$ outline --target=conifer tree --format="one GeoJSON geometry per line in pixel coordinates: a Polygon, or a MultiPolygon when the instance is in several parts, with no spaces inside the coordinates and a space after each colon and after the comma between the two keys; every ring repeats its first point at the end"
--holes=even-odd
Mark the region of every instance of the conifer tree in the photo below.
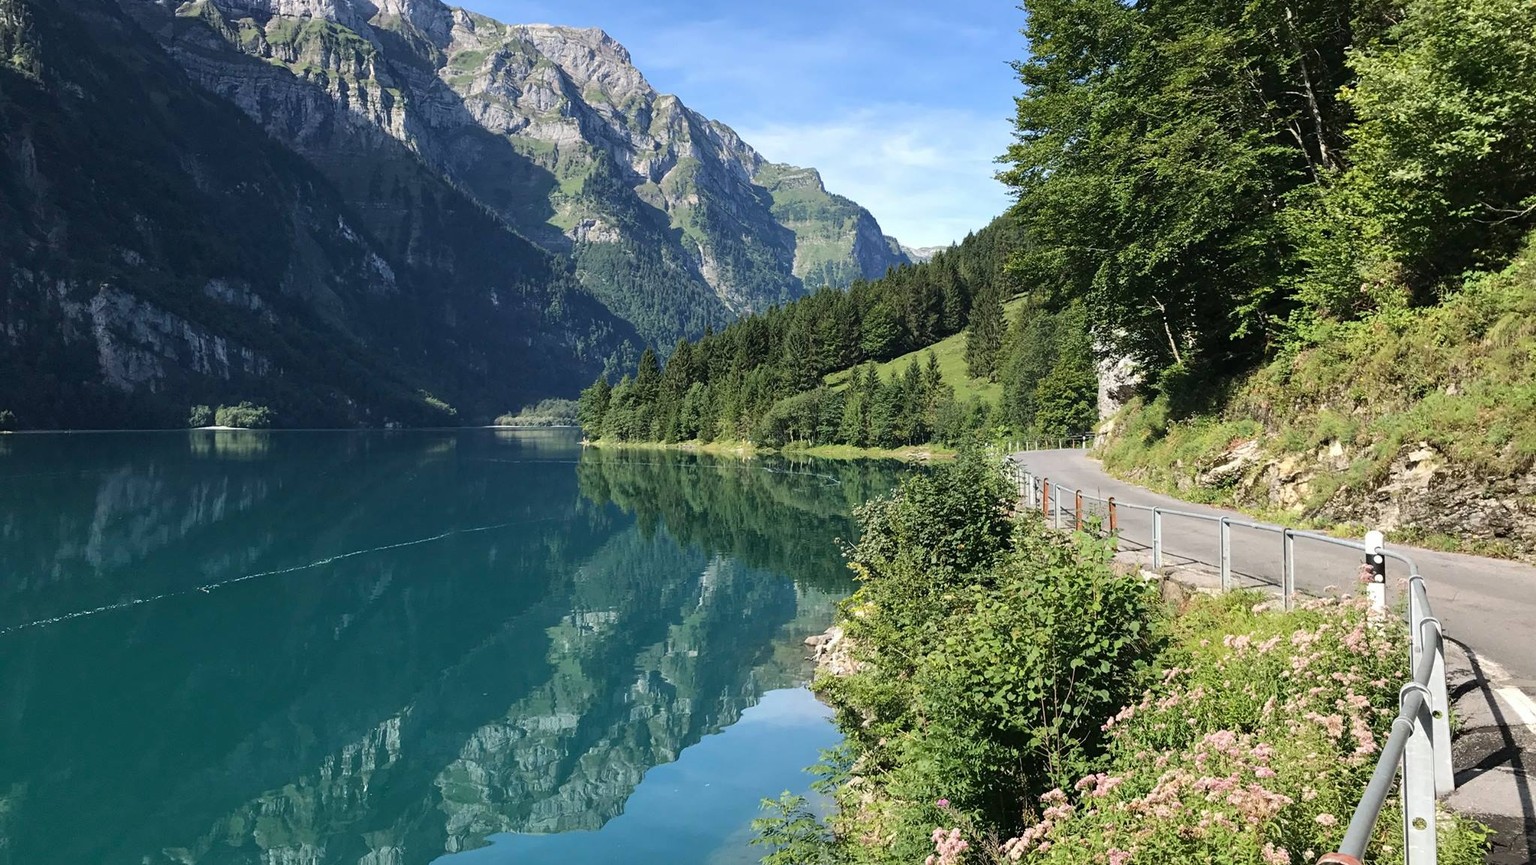
{"type": "Polygon", "coordinates": [[[998,368],[998,356],[1002,345],[1005,325],[1000,289],[996,281],[992,280],[983,285],[971,309],[969,330],[966,343],[966,361],[969,373],[972,377],[992,381],[996,379],[998,368]]]}
{"type": "Polygon", "coordinates": [[[588,436],[601,437],[604,429],[604,419],[609,407],[612,389],[605,377],[600,377],[590,386],[581,392],[578,403],[578,421],[588,436]]]}

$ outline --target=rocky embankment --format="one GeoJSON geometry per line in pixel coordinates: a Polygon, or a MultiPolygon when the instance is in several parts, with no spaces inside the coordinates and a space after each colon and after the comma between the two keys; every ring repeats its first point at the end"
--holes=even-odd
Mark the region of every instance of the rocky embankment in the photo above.
{"type": "Polygon", "coordinates": [[[846,636],[844,627],[835,624],[822,634],[814,635],[806,638],[804,643],[812,651],[812,657],[817,673],[840,677],[850,675],[859,671],[863,664],[852,657],[852,643],[846,636]]]}
{"type": "Polygon", "coordinates": [[[1235,442],[1205,460],[1173,466],[1180,491],[1228,490],[1235,506],[1254,511],[1284,512],[1319,522],[1369,525],[1413,542],[1451,536],[1480,550],[1536,560],[1536,470],[1499,475],[1465,466],[1428,441],[1404,444],[1385,469],[1364,474],[1358,466],[1369,457],[1359,449],[1334,439],[1307,453],[1275,454],[1259,438],[1235,442]]]}

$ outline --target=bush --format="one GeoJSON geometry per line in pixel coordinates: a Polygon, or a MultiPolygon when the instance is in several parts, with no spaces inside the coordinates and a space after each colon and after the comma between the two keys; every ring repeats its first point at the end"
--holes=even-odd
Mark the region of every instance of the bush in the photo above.
{"type": "Polygon", "coordinates": [[[1106,744],[1101,722],[1138,692],[1160,643],[1158,600],[1146,583],[1114,572],[1107,544],[1085,535],[1069,538],[1050,531],[1032,514],[1011,519],[1012,492],[994,465],[969,452],[953,464],[907,480],[894,496],[871,503],[860,512],[864,533],[849,557],[863,584],[848,606],[847,633],[862,669],[852,677],[819,679],[817,690],[836,710],[861,781],[843,788],[843,813],[833,822],[841,837],[880,838],[878,852],[855,844],[874,861],[920,861],[930,849],[930,830],[945,814],[962,813],[991,832],[1017,831],[1025,805],[1038,794],[1085,771],[1106,744]]]}
{"type": "Polygon", "coordinates": [[[239,428],[260,429],[271,428],[275,423],[275,415],[270,408],[254,405],[248,402],[242,402],[235,406],[219,406],[215,413],[216,425],[239,428]]]}
{"type": "MultiPolygon", "coordinates": [[[[1259,594],[1237,593],[1201,599],[1177,623],[1175,640],[1162,659],[1162,673],[1140,698],[1102,725],[1112,742],[1103,768],[1039,797],[1034,824],[999,844],[978,843],[973,861],[1064,863],[1085,862],[1214,862],[1271,865],[1311,861],[1338,845],[1396,714],[1398,685],[1405,674],[1406,632],[1395,622],[1373,622],[1362,603],[1320,600],[1291,613],[1270,612],[1259,594]]],[[[1445,814],[1439,820],[1440,862],[1469,864],[1480,861],[1488,834],[1473,821],[1445,814]]],[[[1371,845],[1377,861],[1395,859],[1402,832],[1389,802],[1371,845]]],[[[958,837],[981,838],[973,824],[966,824],[958,837]]]]}
{"type": "Polygon", "coordinates": [[[946,593],[987,578],[980,573],[992,566],[1009,545],[1012,529],[1009,514],[1013,501],[1012,488],[988,458],[973,449],[962,453],[955,462],[909,477],[893,495],[864,505],[857,513],[862,529],[860,543],[850,551],[850,566],[864,584],[857,597],[873,611],[860,624],[878,642],[908,649],[919,648],[933,625],[947,614],[940,601],[946,593]]]}
{"type": "Polygon", "coordinates": [[[17,427],[17,419],[14,413],[9,410],[0,410],[0,431],[14,431],[17,427]]]}
{"type": "MultiPolygon", "coordinates": [[[[1360,603],[1321,599],[1281,614],[1257,594],[1197,598],[1183,615],[1167,623],[1153,585],[1111,567],[1111,544],[1083,532],[1069,537],[1049,530],[1033,513],[1008,516],[1009,491],[985,459],[972,453],[949,466],[910,478],[892,495],[861,510],[862,538],[848,555],[863,584],[844,609],[852,673],[818,678],[815,689],[834,709],[846,742],[823,769],[835,789],[839,811],[823,822],[797,798],[765,803],[773,812],[754,827],[777,863],[930,863],[1220,862],[1265,865],[1309,861],[1337,847],[1396,714],[1396,688],[1406,674],[1406,634],[1399,622],[1372,620],[1360,603]]],[[[1445,814],[1440,825],[1441,861],[1455,865],[1479,861],[1488,833],[1476,822],[1445,814]]],[[[1388,804],[1371,847],[1380,862],[1392,857],[1401,829],[1388,804]]]]}
{"type": "Polygon", "coordinates": [[[189,413],[188,426],[192,428],[198,428],[210,426],[214,423],[214,412],[208,405],[196,405],[191,407],[189,413]]]}
{"type": "Polygon", "coordinates": [[[525,407],[516,413],[507,413],[496,418],[494,422],[497,426],[548,427],[557,426],[575,426],[580,424],[580,408],[577,401],[565,399],[544,399],[533,405],[525,407]]]}

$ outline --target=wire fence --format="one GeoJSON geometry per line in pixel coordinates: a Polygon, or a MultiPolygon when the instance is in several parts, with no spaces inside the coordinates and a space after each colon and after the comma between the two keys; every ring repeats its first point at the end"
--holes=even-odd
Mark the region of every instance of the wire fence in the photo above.
{"type": "MultiPolygon", "coordinates": [[[[1327,548],[1355,550],[1370,573],[1367,594],[1377,615],[1385,615],[1386,562],[1391,559],[1408,570],[1407,619],[1411,637],[1409,666],[1412,676],[1400,687],[1398,711],[1371,778],[1360,799],[1338,850],[1317,860],[1332,865],[1360,865],[1379,816],[1400,775],[1404,860],[1409,865],[1433,865],[1436,860],[1435,800],[1454,791],[1443,637],[1439,620],[1433,616],[1423,578],[1411,557],[1384,547],[1379,531],[1357,541],[1239,518],[1121,501],[1054,484],[1046,477],[1037,477],[1015,459],[1009,466],[1022,508],[1036,510],[1055,528],[1091,531],[1127,541],[1126,522],[1135,514],[1136,530],[1150,551],[1153,569],[1161,571],[1171,557],[1165,548],[1170,523],[1193,524],[1210,532],[1198,531],[1195,543],[1211,551],[1223,591],[1238,584],[1233,555],[1233,531],[1242,531],[1247,539],[1269,536],[1270,566],[1279,565],[1278,593],[1286,610],[1295,608],[1298,570],[1298,541],[1304,542],[1303,555],[1327,548]]],[[[1079,436],[1044,442],[1047,447],[1088,447],[1093,436],[1079,436]]],[[[1262,544],[1250,544],[1245,549],[1263,549],[1262,544]]]]}

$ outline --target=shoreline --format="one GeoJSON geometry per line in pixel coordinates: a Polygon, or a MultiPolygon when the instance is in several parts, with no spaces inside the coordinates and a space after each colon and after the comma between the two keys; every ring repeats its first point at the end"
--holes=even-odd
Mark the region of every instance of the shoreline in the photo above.
{"type": "Polygon", "coordinates": [[[783,448],[772,448],[745,441],[731,440],[703,443],[696,441],[670,443],[660,442],[635,442],[582,439],[581,446],[619,450],[641,450],[701,453],[750,459],[765,455],[779,455],[789,458],[800,457],[841,460],[879,459],[918,463],[952,459],[957,452],[946,448],[930,446],[909,446],[901,448],[861,448],[843,445],[824,445],[808,447],[791,445],[783,448]]]}

